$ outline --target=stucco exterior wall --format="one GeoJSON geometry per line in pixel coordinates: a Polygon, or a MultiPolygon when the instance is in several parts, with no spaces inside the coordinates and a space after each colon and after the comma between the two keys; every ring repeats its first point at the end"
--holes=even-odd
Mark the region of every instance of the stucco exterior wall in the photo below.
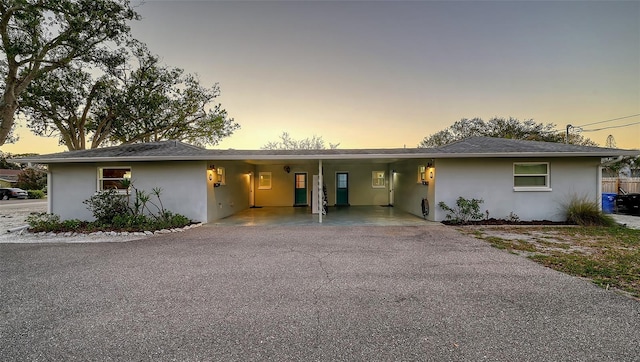
{"type": "Polygon", "coordinates": [[[225,167],[226,182],[218,187],[214,187],[214,183],[219,181],[215,173],[212,181],[207,178],[207,222],[209,222],[229,216],[235,213],[249,208],[250,204],[250,172],[255,172],[255,166],[241,162],[233,162],[211,161],[208,164],[213,164],[217,167],[225,167]]]}
{"type": "Polygon", "coordinates": [[[438,178],[436,176],[436,167],[426,171],[429,184],[425,185],[418,181],[418,172],[421,165],[426,167],[427,161],[423,160],[411,160],[403,161],[392,164],[392,168],[396,170],[395,176],[394,207],[417,216],[422,217],[421,200],[426,197],[429,201],[430,207],[430,212],[426,219],[430,220],[435,220],[434,208],[435,192],[438,178]],[[428,177],[431,170],[434,176],[432,179],[428,177]]]}
{"type": "MultiPolygon", "coordinates": [[[[207,183],[206,166],[206,161],[181,161],[177,162],[152,162],[121,164],[132,168],[132,183],[138,189],[150,192],[154,188],[162,188],[161,199],[165,209],[185,216],[195,221],[207,222],[206,187],[207,183]]],[[[152,200],[156,199],[152,195],[152,200]]]]}
{"type": "Polygon", "coordinates": [[[327,187],[327,195],[328,203],[331,207],[336,204],[336,183],[337,173],[344,172],[348,173],[348,192],[349,204],[355,206],[366,205],[387,205],[389,202],[389,178],[388,165],[385,163],[336,163],[326,162],[324,169],[324,183],[327,187]],[[376,188],[372,187],[372,171],[385,171],[385,186],[381,188],[376,188]]]}
{"type": "Polygon", "coordinates": [[[314,162],[300,164],[283,164],[257,165],[255,168],[255,178],[256,206],[293,206],[295,201],[295,173],[307,173],[307,203],[311,205],[313,175],[318,175],[318,163],[314,162]],[[259,189],[259,172],[271,172],[272,182],[271,189],[259,189]],[[285,165],[291,167],[288,174],[284,169],[285,165]]]}
{"type": "MultiPolygon", "coordinates": [[[[49,164],[50,180],[50,191],[48,196],[50,200],[50,212],[57,214],[63,219],[72,219],[93,220],[93,216],[82,201],[89,199],[97,190],[98,167],[121,166],[127,166],[131,167],[133,185],[138,189],[150,192],[154,188],[158,187],[162,189],[161,199],[165,209],[185,216],[195,221],[207,222],[206,189],[206,161],[190,161],[186,162],[142,162],[98,164],[94,163],[82,164],[49,164]]],[[[152,195],[152,201],[156,202],[156,198],[152,195]]]]}
{"type": "Polygon", "coordinates": [[[598,202],[598,172],[600,158],[572,158],[522,159],[479,159],[438,159],[436,163],[438,185],[435,189],[435,199],[432,205],[435,219],[442,222],[447,214],[436,205],[441,201],[452,207],[458,197],[482,199],[481,211],[489,210],[489,217],[500,218],[508,218],[512,211],[522,220],[548,220],[559,221],[566,220],[561,205],[573,196],[585,197],[598,202]],[[549,162],[549,185],[552,191],[513,191],[513,162],[549,162]]]}
{"type": "Polygon", "coordinates": [[[95,194],[97,185],[97,166],[93,163],[88,164],[49,164],[48,171],[50,176],[48,185],[49,189],[48,192],[49,212],[59,215],[62,220],[71,219],[92,220],[94,219],[91,213],[83,202],[95,194]]]}

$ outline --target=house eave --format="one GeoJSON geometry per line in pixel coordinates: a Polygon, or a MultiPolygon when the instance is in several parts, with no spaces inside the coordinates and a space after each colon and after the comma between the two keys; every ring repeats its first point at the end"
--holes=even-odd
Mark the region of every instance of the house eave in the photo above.
{"type": "Polygon", "coordinates": [[[43,164],[70,163],[95,163],[118,162],[147,162],[170,161],[207,161],[211,160],[232,161],[245,161],[249,160],[266,161],[305,160],[311,161],[318,160],[363,160],[386,159],[391,160],[424,159],[480,158],[533,158],[588,157],[603,157],[636,156],[640,155],[640,151],[630,150],[612,150],[612,152],[507,152],[485,153],[445,153],[441,152],[407,153],[398,154],[392,153],[350,154],[346,153],[338,154],[312,154],[298,155],[292,154],[280,155],[258,154],[218,154],[183,156],[130,156],[108,157],[42,158],[33,157],[28,159],[28,162],[43,164]]]}

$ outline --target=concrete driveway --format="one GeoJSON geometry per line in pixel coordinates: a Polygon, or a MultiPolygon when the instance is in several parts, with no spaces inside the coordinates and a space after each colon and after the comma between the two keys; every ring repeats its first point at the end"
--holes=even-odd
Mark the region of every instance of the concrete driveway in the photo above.
{"type": "Polygon", "coordinates": [[[448,227],[431,225],[394,227],[354,226],[276,226],[254,227],[212,226],[125,243],[79,244],[0,244],[0,360],[176,360],[181,361],[256,360],[491,360],[636,360],[640,354],[640,302],[597,287],[587,281],[556,272],[463,235],[448,227]]]}

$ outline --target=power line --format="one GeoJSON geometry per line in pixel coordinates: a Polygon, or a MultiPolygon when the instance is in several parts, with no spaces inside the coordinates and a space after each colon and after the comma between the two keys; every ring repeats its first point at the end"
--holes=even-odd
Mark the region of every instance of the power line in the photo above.
{"type": "Polygon", "coordinates": [[[623,125],[612,126],[595,129],[586,130],[582,129],[583,132],[591,132],[604,130],[608,129],[625,127],[633,125],[640,124],[640,120],[639,122],[636,122],[623,125]]]}
{"type": "MultiPolygon", "coordinates": [[[[640,116],[640,114],[635,114],[627,116],[612,119],[601,121],[591,123],[577,126],[572,126],[575,127],[583,127],[597,124],[610,122],[618,120],[640,116]]],[[[605,128],[604,128],[602,129],[607,129],[605,128]]]]}

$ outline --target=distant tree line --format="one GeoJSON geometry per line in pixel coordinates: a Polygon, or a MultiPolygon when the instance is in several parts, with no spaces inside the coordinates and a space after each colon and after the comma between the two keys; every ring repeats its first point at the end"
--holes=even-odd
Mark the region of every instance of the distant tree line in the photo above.
{"type": "MultiPolygon", "coordinates": [[[[513,117],[505,118],[495,117],[485,121],[480,118],[462,119],[456,122],[452,125],[442,130],[428,136],[423,139],[418,146],[422,148],[430,148],[442,146],[456,141],[471,137],[478,136],[537,141],[556,142],[566,142],[566,132],[560,132],[555,129],[556,125],[552,123],[543,124],[530,120],[521,121],[513,117]]],[[[592,146],[597,146],[596,142],[577,134],[570,134],[569,143],[574,144],[592,146]]]]}

